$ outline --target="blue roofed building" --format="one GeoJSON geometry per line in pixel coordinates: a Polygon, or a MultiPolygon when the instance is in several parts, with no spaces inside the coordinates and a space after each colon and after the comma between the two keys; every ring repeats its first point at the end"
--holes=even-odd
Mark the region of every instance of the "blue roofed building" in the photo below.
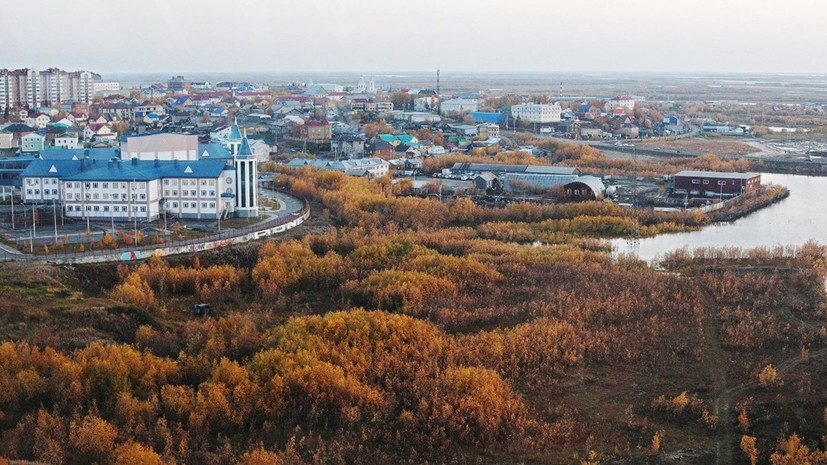
{"type": "Polygon", "coordinates": [[[15,157],[20,163],[10,163],[6,170],[9,177],[18,172],[24,203],[58,203],[67,218],[115,221],[152,221],[163,215],[185,218],[208,219],[233,216],[249,217],[258,215],[257,190],[257,168],[246,135],[242,136],[237,153],[233,154],[221,144],[199,144],[196,135],[158,133],[126,137],[117,148],[89,149],[58,149],[44,150],[36,157],[15,157]]]}
{"type": "Polygon", "coordinates": [[[504,125],[507,120],[507,115],[503,113],[493,112],[470,112],[469,114],[474,120],[475,124],[486,123],[492,123],[500,125],[504,125]]]}

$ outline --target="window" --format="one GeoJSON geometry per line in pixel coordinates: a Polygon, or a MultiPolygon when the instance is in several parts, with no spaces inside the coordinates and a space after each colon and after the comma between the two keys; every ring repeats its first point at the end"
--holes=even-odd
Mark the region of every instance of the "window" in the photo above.
{"type": "Polygon", "coordinates": [[[103,183],[102,186],[104,189],[108,189],[109,187],[109,183],[103,183]]]}
{"type": "Polygon", "coordinates": [[[98,187],[98,183],[94,183],[92,184],[93,188],[97,189],[98,187]]]}
{"type": "Polygon", "coordinates": [[[104,206],[103,209],[103,211],[108,212],[110,210],[109,206],[104,206]]]}
{"type": "Polygon", "coordinates": [[[720,186],[722,186],[726,185],[726,181],[720,181],[720,180],[716,183],[720,186]]]}
{"type": "Polygon", "coordinates": [[[700,180],[698,179],[692,179],[692,184],[700,184],[700,180]]]}
{"type": "Polygon", "coordinates": [[[141,200],[145,200],[146,199],[146,195],[144,194],[140,194],[140,198],[141,200]]]}
{"type": "Polygon", "coordinates": [[[95,211],[99,211],[100,209],[100,207],[96,205],[96,206],[93,207],[94,212],[95,211]]]}
{"type": "Polygon", "coordinates": [[[201,205],[201,207],[206,209],[207,207],[207,202],[202,202],[201,205]]]}
{"type": "Polygon", "coordinates": [[[140,211],[142,212],[146,212],[146,208],[147,207],[143,206],[141,208],[140,206],[140,211]]]}
{"type": "Polygon", "coordinates": [[[710,184],[709,183],[709,180],[705,179],[704,181],[703,179],[703,184],[706,185],[710,184]]]}

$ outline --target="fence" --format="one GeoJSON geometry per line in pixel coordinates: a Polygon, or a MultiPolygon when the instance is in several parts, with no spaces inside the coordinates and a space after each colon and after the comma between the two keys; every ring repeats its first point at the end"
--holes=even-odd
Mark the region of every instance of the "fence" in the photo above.
{"type": "Polygon", "coordinates": [[[0,260],[7,261],[39,261],[57,264],[96,263],[119,261],[131,261],[145,259],[154,256],[163,256],[199,252],[243,243],[281,233],[300,225],[310,217],[310,210],[306,201],[302,201],[304,206],[298,211],[278,215],[270,220],[247,227],[234,229],[215,235],[183,241],[167,246],[160,246],[156,244],[143,246],[113,249],[100,249],[84,252],[73,253],[13,254],[0,260]]]}

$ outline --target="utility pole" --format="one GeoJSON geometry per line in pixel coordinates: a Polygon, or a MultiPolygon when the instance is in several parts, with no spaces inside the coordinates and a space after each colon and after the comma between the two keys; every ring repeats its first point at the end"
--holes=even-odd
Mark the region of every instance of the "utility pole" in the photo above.
{"type": "Polygon", "coordinates": [[[31,249],[32,254],[33,252],[33,242],[36,238],[36,226],[37,216],[36,205],[33,205],[32,209],[33,207],[32,213],[33,211],[32,220],[32,234],[31,249]]]}
{"type": "Polygon", "coordinates": [[[55,245],[59,244],[58,243],[57,223],[56,222],[57,219],[56,214],[56,201],[53,201],[53,215],[54,231],[55,245]]]}
{"type": "Polygon", "coordinates": [[[437,68],[437,114],[441,116],[441,100],[440,81],[440,70],[441,69],[437,68]]]}
{"type": "Polygon", "coordinates": [[[12,217],[11,220],[12,230],[16,229],[15,228],[14,215],[14,194],[13,190],[14,188],[12,186],[12,190],[10,199],[11,213],[12,217]]]}

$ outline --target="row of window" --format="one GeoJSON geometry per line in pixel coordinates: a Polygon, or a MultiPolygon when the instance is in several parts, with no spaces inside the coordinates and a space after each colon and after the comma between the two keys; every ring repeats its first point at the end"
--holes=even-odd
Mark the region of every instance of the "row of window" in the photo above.
{"type": "MultiPolygon", "coordinates": [[[[57,189],[48,190],[50,189],[44,189],[43,192],[44,195],[55,195],[59,194],[57,189]]],[[[40,189],[27,189],[27,195],[40,195],[40,189]]]]}
{"type": "MultiPolygon", "coordinates": [[[[102,206],[95,205],[91,206],[86,205],[84,210],[88,211],[100,212],[101,211],[106,212],[110,212],[110,206],[106,205],[102,206]]],[[[123,212],[128,212],[128,206],[120,206],[116,205],[111,207],[111,211],[116,212],[120,211],[123,212]]],[[[66,208],[67,211],[75,211],[79,212],[83,210],[83,207],[79,205],[75,206],[69,204],[66,208]]],[[[146,206],[133,206],[132,209],[133,212],[146,212],[147,210],[146,206]]]]}
{"type": "MultiPolygon", "coordinates": [[[[115,189],[128,189],[128,183],[124,182],[104,182],[100,183],[96,182],[88,182],[84,183],[78,182],[65,182],[67,189],[83,187],[87,189],[96,189],[100,188],[107,189],[111,187],[115,189]]],[[[133,185],[133,190],[146,188],[146,182],[135,182],[133,185]]]]}
{"type": "MultiPolygon", "coordinates": [[[[216,179],[201,179],[199,183],[203,186],[214,186],[216,179]]],[[[192,186],[198,185],[199,180],[193,179],[192,180],[188,179],[182,179],[181,182],[182,185],[194,185],[192,186]]],[[[176,179],[164,179],[164,185],[178,185],[178,180],[176,179]]],[[[228,182],[231,182],[231,178],[228,178],[228,182]]]]}
{"type": "MultiPolygon", "coordinates": [[[[38,179],[27,178],[26,183],[28,185],[35,185],[40,184],[40,180],[38,179]]],[[[57,179],[51,178],[47,178],[43,180],[43,185],[50,184],[56,184],[58,183],[57,179]]]]}
{"type": "MultiPolygon", "coordinates": [[[[692,184],[701,184],[701,180],[699,179],[692,179],[692,184]]],[[[723,181],[719,180],[718,182],[717,180],[717,185],[722,186],[726,185],[726,181],[723,181]]],[[[706,185],[710,184],[710,180],[706,179],[704,179],[702,184],[706,185]]],[[[732,179],[732,185],[736,185],[736,181],[732,179]]]]}

